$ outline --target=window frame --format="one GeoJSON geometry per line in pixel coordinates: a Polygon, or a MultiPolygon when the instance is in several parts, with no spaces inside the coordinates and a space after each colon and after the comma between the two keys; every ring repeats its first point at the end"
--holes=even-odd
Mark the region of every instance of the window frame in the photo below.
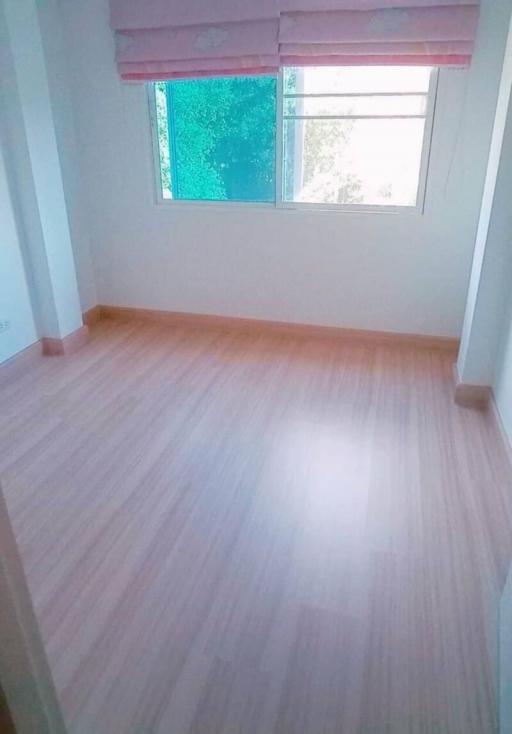
{"type": "Polygon", "coordinates": [[[155,82],[148,82],[146,86],[148,95],[155,192],[155,202],[158,206],[183,208],[204,207],[217,209],[236,208],[252,208],[272,210],[285,210],[332,212],[356,214],[373,213],[404,214],[424,214],[428,181],[439,79],[439,67],[433,67],[430,76],[425,117],[425,125],[421,157],[416,204],[411,206],[403,205],[379,205],[320,203],[285,201],[283,197],[283,151],[284,121],[283,68],[277,73],[276,100],[275,191],[275,201],[269,202],[221,200],[166,199],[163,195],[157,121],[156,103],[154,89],[155,82]]]}

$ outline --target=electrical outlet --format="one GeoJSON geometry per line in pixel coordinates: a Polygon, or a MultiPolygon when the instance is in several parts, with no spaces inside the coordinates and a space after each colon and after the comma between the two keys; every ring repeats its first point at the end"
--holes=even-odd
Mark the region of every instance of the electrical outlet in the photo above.
{"type": "Polygon", "coordinates": [[[6,331],[8,331],[11,327],[11,322],[7,320],[0,320],[0,334],[6,331]]]}

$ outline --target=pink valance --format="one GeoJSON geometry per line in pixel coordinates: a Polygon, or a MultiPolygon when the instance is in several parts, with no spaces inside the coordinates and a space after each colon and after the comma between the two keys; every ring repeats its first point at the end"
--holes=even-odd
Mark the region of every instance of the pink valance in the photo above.
{"type": "Polygon", "coordinates": [[[273,74],[283,65],[309,66],[313,65],[400,64],[443,66],[452,65],[462,66],[470,64],[478,19],[478,0],[216,0],[110,0],[112,26],[116,33],[118,71],[123,79],[135,81],[243,74],[273,74]]]}

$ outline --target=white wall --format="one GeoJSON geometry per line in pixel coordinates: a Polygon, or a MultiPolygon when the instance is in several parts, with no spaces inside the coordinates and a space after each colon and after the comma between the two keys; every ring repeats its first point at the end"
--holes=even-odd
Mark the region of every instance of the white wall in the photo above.
{"type": "Polygon", "coordinates": [[[0,0],[0,131],[4,146],[5,162],[16,223],[25,264],[37,330],[40,336],[64,336],[82,324],[81,313],[97,303],[83,201],[79,187],[79,172],[74,133],[74,123],[66,73],[67,65],[60,12],[55,0],[40,0],[36,3],[30,0],[0,0]]]}
{"type": "MultiPolygon", "coordinates": [[[[511,102],[505,134],[497,191],[497,200],[494,207],[494,218],[497,219],[496,225],[501,236],[501,246],[498,251],[497,264],[495,272],[499,274],[496,288],[500,290],[502,301],[505,300],[503,316],[499,311],[492,328],[493,335],[497,332],[500,340],[497,359],[495,359],[492,383],[496,405],[506,432],[512,446],[512,290],[511,286],[512,280],[512,211],[510,193],[512,189],[512,104],[511,102]],[[498,271],[501,263],[502,270],[498,271]]],[[[512,674],[509,679],[512,686],[512,674]]]]}
{"type": "Polygon", "coordinates": [[[254,317],[352,327],[455,336],[460,333],[495,106],[506,30],[506,0],[483,0],[481,29],[472,71],[444,70],[441,74],[425,215],[347,214],[265,210],[255,208],[157,207],[154,203],[154,180],[146,92],[143,86],[120,85],[115,71],[113,38],[108,23],[108,0],[91,0],[87,3],[60,1],[69,40],[69,60],[82,171],[91,209],[91,233],[99,302],[108,304],[254,317]]]}
{"type": "Polygon", "coordinates": [[[82,318],[68,216],[57,141],[53,108],[50,96],[48,72],[41,34],[39,8],[52,0],[3,0],[3,7],[15,76],[19,111],[17,125],[24,128],[41,232],[43,236],[44,253],[33,254],[34,281],[38,284],[38,305],[42,315],[43,336],[63,338],[82,326],[82,318]]]}
{"type": "Polygon", "coordinates": [[[0,148],[0,363],[37,341],[37,336],[28,287],[12,205],[11,195],[9,190],[2,148],[0,148]]]}
{"type": "Polygon", "coordinates": [[[512,209],[510,205],[510,193],[512,186],[512,87],[512,22],[511,18],[501,78],[478,228],[461,341],[457,367],[461,382],[467,384],[488,385],[492,383],[503,324],[504,314],[510,290],[510,276],[512,272],[512,209]]]}
{"type": "Polygon", "coordinates": [[[49,88],[66,205],[82,312],[98,304],[91,255],[89,228],[88,196],[83,184],[80,169],[80,160],[77,148],[74,113],[70,91],[70,80],[68,72],[68,48],[65,38],[59,6],[56,0],[39,0],[38,7],[39,23],[44,50],[49,88]]]}
{"type": "MultiPolygon", "coordinates": [[[[496,404],[509,439],[512,445],[512,308],[509,312],[503,332],[501,348],[499,357],[493,386],[495,399],[496,404]]],[[[512,232],[511,234],[511,247],[512,245],[512,232]]]]}

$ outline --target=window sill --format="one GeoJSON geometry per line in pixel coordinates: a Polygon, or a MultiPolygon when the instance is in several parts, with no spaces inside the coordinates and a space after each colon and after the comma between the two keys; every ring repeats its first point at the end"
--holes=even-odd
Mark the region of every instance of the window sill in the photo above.
{"type": "Polygon", "coordinates": [[[425,213],[421,206],[355,206],[345,205],[316,204],[285,202],[279,203],[261,202],[211,201],[173,200],[161,199],[155,203],[155,207],[161,211],[181,210],[182,211],[202,209],[218,212],[245,210],[286,212],[323,213],[351,215],[402,215],[409,216],[416,215],[421,216],[425,213]]]}

